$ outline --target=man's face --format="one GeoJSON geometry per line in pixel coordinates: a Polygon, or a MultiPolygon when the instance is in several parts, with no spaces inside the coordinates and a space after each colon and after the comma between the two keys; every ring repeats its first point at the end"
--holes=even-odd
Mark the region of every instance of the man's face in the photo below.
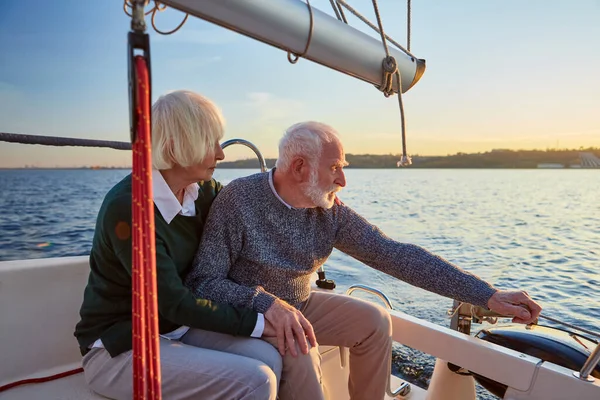
{"type": "Polygon", "coordinates": [[[337,192],[341,190],[346,184],[345,176],[342,168],[347,165],[342,145],[338,142],[333,142],[324,144],[321,155],[316,166],[311,169],[310,179],[305,188],[305,193],[313,202],[316,207],[320,207],[328,209],[333,206],[337,192]]]}

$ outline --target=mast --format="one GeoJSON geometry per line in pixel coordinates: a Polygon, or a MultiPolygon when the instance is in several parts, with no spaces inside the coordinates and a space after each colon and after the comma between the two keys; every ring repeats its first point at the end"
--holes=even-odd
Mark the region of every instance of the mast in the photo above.
{"type": "MultiPolygon", "coordinates": [[[[310,36],[309,48],[301,57],[378,86],[382,83],[382,62],[385,56],[385,52],[380,41],[313,7],[310,12],[306,3],[299,0],[161,0],[162,3],[186,13],[278,48],[300,55],[305,51],[310,36]],[[313,21],[311,36],[311,12],[313,21]]],[[[395,58],[402,77],[402,92],[405,92],[417,83],[425,71],[425,60],[415,58],[395,48],[390,47],[390,55],[395,58]]],[[[394,79],[393,89],[397,94],[398,82],[394,79]]]]}

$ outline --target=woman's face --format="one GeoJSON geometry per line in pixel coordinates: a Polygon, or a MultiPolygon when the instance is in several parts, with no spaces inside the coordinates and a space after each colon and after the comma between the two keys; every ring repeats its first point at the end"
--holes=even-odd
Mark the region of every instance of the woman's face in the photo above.
{"type": "Polygon", "coordinates": [[[224,159],[224,154],[222,149],[218,141],[214,142],[212,151],[205,158],[201,163],[184,168],[185,172],[189,176],[190,180],[195,182],[200,181],[206,181],[211,179],[213,175],[217,162],[224,159]]]}

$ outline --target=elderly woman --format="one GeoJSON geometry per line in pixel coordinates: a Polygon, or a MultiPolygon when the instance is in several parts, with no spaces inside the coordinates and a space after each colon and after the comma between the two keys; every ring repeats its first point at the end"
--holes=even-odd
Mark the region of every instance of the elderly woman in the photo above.
{"type": "MultiPolygon", "coordinates": [[[[182,282],[189,269],[199,244],[204,222],[211,204],[222,186],[212,178],[217,161],[224,158],[219,142],[223,135],[223,116],[211,101],[197,94],[185,91],[176,91],[160,97],[152,108],[153,174],[153,188],[155,212],[156,251],[162,390],[164,399],[275,399],[281,370],[281,357],[273,346],[259,339],[264,334],[274,335],[272,326],[254,311],[195,298],[182,282]]],[[[91,269],[75,334],[82,353],[85,378],[95,392],[112,399],[132,399],[132,311],[131,272],[132,261],[131,216],[132,175],[128,175],[107,193],[98,215],[90,258],[91,269]]]]}

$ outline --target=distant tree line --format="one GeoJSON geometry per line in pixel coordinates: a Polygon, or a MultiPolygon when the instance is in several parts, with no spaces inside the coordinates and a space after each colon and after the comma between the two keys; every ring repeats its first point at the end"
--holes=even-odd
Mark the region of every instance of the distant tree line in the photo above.
{"type": "MultiPolygon", "coordinates": [[[[600,158],[600,148],[590,147],[577,149],[517,150],[506,150],[502,149],[476,153],[460,153],[444,156],[426,156],[412,155],[412,168],[537,168],[538,164],[562,164],[567,168],[572,165],[580,165],[579,152],[590,152],[600,158]]],[[[400,158],[399,154],[376,155],[368,154],[346,154],[346,158],[350,165],[346,168],[396,168],[397,162],[400,158]]],[[[255,158],[224,162],[219,163],[219,168],[259,168],[259,161],[255,158]]],[[[266,159],[267,168],[273,168],[276,159],[266,159]]]]}

